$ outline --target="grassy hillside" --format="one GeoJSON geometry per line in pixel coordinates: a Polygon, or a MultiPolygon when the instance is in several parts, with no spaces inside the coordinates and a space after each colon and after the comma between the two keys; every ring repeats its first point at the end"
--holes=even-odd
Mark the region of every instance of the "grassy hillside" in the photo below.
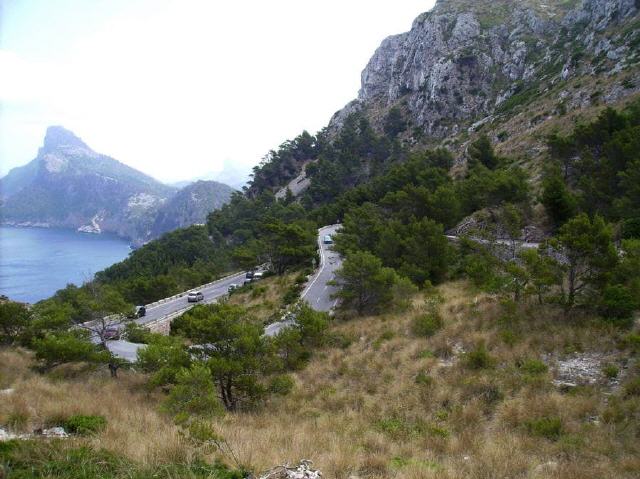
{"type": "MultiPolygon", "coordinates": [[[[167,465],[186,467],[200,458],[211,464],[215,458],[256,471],[308,457],[328,477],[458,478],[559,477],[582,478],[635,478],[640,465],[637,435],[640,431],[639,332],[619,330],[584,315],[567,322],[560,307],[504,302],[497,296],[480,292],[465,282],[450,282],[428,292],[415,295],[408,311],[347,320],[334,319],[327,345],[319,349],[306,367],[292,374],[296,384],[288,395],[272,397],[255,410],[230,413],[208,420],[226,446],[207,450],[197,447],[162,410],[163,391],[145,388],[145,375],[129,371],[113,382],[100,372],[68,367],[44,378],[31,372],[29,354],[11,349],[1,352],[0,387],[14,389],[0,404],[0,422],[23,432],[54,423],[75,414],[98,414],[107,417],[107,427],[96,435],[63,441],[44,455],[66,454],[86,445],[98,455],[110,454],[142,471],[166,471],[167,465]],[[429,322],[424,317],[441,319],[429,322]]],[[[264,284],[265,303],[278,304],[288,286],[275,277],[264,284]]],[[[18,453],[43,460],[43,451],[35,447],[18,453]]],[[[251,292],[236,295],[234,301],[251,300],[251,292]]],[[[116,474],[89,474],[85,477],[121,477],[116,474]]]]}

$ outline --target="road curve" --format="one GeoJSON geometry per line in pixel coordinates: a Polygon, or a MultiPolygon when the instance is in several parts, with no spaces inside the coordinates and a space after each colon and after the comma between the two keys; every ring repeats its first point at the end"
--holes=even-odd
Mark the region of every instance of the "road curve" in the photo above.
{"type": "MultiPolygon", "coordinates": [[[[335,271],[341,267],[342,260],[339,254],[332,249],[332,245],[324,244],[323,239],[325,235],[334,235],[341,225],[332,225],[323,227],[318,230],[318,244],[320,255],[320,264],[318,270],[311,278],[301,297],[316,311],[329,312],[335,308],[338,300],[332,297],[338,290],[337,286],[326,284],[335,278],[335,271]]],[[[185,295],[178,297],[173,297],[163,301],[154,303],[146,307],[146,315],[142,318],[137,319],[136,323],[142,326],[195,305],[197,303],[188,303],[185,295]]],[[[228,287],[232,284],[242,284],[246,274],[242,272],[222,279],[208,286],[191,289],[203,292],[204,298],[204,303],[211,303],[228,293],[228,287]]],[[[113,354],[130,362],[135,362],[137,358],[137,351],[145,345],[119,340],[117,341],[108,341],[107,346],[113,354]]],[[[292,324],[291,319],[269,325],[265,329],[265,335],[273,336],[292,324]]]]}
{"type": "Polygon", "coordinates": [[[328,312],[334,309],[338,300],[332,297],[338,290],[337,286],[326,284],[334,279],[336,270],[340,268],[342,264],[342,259],[340,255],[334,251],[332,244],[324,244],[323,239],[325,235],[334,236],[337,231],[341,228],[340,224],[322,227],[318,231],[318,243],[320,255],[320,263],[319,268],[301,295],[301,298],[306,301],[311,307],[317,311],[328,312]]]}

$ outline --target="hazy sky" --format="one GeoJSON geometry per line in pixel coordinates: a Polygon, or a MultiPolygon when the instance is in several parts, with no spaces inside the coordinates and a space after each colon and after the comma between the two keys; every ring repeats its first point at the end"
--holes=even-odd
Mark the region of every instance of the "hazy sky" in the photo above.
{"type": "Polygon", "coordinates": [[[436,0],[250,0],[221,1],[207,0],[0,0],[0,175],[34,158],[48,125],[58,124],[72,130],[93,148],[167,182],[186,179],[220,169],[224,160],[254,166],[268,150],[306,129],[313,133],[327,124],[332,114],[356,96],[359,87],[361,71],[384,37],[408,30],[414,17],[432,7],[436,0]]]}

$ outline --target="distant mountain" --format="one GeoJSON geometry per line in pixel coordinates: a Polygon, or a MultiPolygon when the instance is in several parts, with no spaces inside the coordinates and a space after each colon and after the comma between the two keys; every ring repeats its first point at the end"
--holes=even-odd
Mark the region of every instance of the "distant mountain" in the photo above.
{"type": "Polygon", "coordinates": [[[151,230],[152,237],[159,236],[163,233],[181,227],[193,224],[205,223],[208,213],[221,207],[229,201],[234,189],[227,185],[213,181],[204,181],[200,180],[186,186],[160,207],[151,230]]]}
{"type": "Polygon", "coordinates": [[[0,196],[3,202],[1,216],[3,224],[31,226],[71,228],[90,233],[113,233],[129,239],[135,244],[141,244],[167,231],[160,225],[173,225],[170,229],[189,225],[192,217],[201,222],[203,207],[216,208],[228,200],[229,194],[222,184],[210,189],[204,202],[199,194],[180,194],[177,188],[166,185],[143,173],[125,165],[112,158],[95,152],[70,131],[58,126],[47,128],[44,142],[36,158],[24,166],[12,169],[0,182],[0,196]],[[158,214],[166,215],[165,207],[172,208],[174,197],[178,198],[179,193],[180,215],[178,222],[158,221],[158,214]],[[220,192],[220,198],[214,198],[216,192],[220,192]]]}
{"type": "Polygon", "coordinates": [[[241,190],[249,181],[252,168],[247,166],[239,166],[228,160],[226,160],[223,165],[222,169],[218,171],[213,171],[206,173],[191,180],[187,180],[171,183],[172,187],[182,188],[197,181],[214,181],[228,185],[237,190],[241,190]]]}

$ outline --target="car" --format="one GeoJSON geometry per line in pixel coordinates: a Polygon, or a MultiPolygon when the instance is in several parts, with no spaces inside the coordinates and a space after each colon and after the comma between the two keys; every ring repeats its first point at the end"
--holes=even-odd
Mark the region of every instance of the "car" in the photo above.
{"type": "Polygon", "coordinates": [[[332,235],[325,235],[323,238],[323,243],[326,244],[333,244],[333,240],[331,236],[332,235]]]}
{"type": "Polygon", "coordinates": [[[141,318],[145,316],[146,314],[146,307],[143,305],[139,305],[141,306],[136,306],[136,310],[135,315],[137,318],[141,318]]]}
{"type": "Polygon", "coordinates": [[[228,292],[230,293],[241,287],[239,284],[237,284],[233,283],[235,284],[230,284],[228,288],[228,292]]]}
{"type": "Polygon", "coordinates": [[[253,276],[253,280],[258,280],[264,277],[264,272],[260,271],[257,272],[254,272],[253,276]]]}
{"type": "Polygon", "coordinates": [[[250,280],[253,279],[254,275],[254,271],[247,271],[245,277],[250,280]]]}
{"type": "Polygon", "coordinates": [[[204,295],[199,291],[193,291],[188,293],[187,297],[187,301],[191,303],[192,302],[198,302],[204,300],[204,295]]]}
{"type": "Polygon", "coordinates": [[[116,327],[106,327],[103,335],[105,340],[119,340],[120,338],[120,330],[116,327]]]}

